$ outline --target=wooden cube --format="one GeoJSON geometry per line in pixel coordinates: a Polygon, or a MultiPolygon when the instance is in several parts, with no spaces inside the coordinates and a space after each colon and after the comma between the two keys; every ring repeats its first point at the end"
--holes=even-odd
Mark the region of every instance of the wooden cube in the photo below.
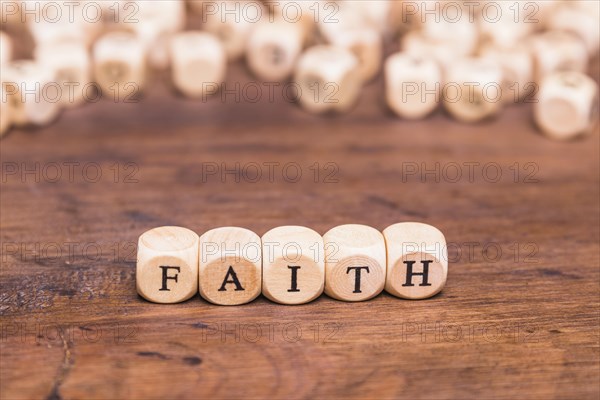
{"type": "Polygon", "coordinates": [[[563,71],[548,75],[541,83],[534,108],[534,118],[538,127],[550,138],[562,140],[569,139],[581,134],[589,133],[598,124],[598,85],[594,80],[582,73],[571,71],[563,71]]]}
{"type": "Polygon", "coordinates": [[[88,85],[91,81],[91,63],[90,56],[86,47],[80,42],[60,42],[40,45],[36,48],[35,55],[37,62],[45,68],[50,69],[55,77],[55,81],[60,87],[61,93],[59,103],[64,107],[72,107],[80,104],[84,102],[88,85]]]}
{"type": "Polygon", "coordinates": [[[510,47],[501,47],[492,43],[488,43],[481,46],[479,52],[479,56],[484,59],[490,59],[491,61],[500,65],[503,73],[502,90],[502,100],[504,104],[514,104],[520,101],[532,92],[535,88],[534,79],[534,67],[533,58],[530,50],[527,46],[520,44],[510,47]]]}
{"type": "Polygon", "coordinates": [[[180,92],[189,97],[200,97],[215,90],[222,82],[225,76],[227,58],[222,45],[214,35],[197,31],[189,31],[175,34],[171,43],[171,56],[172,64],[171,71],[173,84],[180,92]]]}
{"type": "Polygon", "coordinates": [[[419,27],[424,38],[429,42],[438,44],[439,46],[450,47],[453,51],[455,56],[468,56],[474,54],[479,40],[479,33],[476,24],[470,21],[466,14],[459,18],[453,20],[443,17],[436,19],[429,15],[419,27]]]}
{"type": "Polygon", "coordinates": [[[532,36],[529,43],[534,60],[535,70],[535,79],[538,84],[548,75],[554,72],[561,71],[571,71],[586,72],[588,65],[588,57],[587,50],[583,42],[575,35],[569,32],[557,31],[549,31],[544,33],[532,36]]]}
{"type": "Polygon", "coordinates": [[[445,109],[455,118],[463,122],[476,122],[497,114],[502,108],[502,92],[501,85],[504,80],[501,66],[489,59],[473,58],[467,58],[455,62],[448,70],[443,91],[445,109]]]}
{"type": "Polygon", "coordinates": [[[339,47],[324,45],[319,45],[308,49],[299,59],[294,76],[294,80],[299,87],[299,102],[307,110],[314,113],[335,112],[344,112],[349,110],[356,102],[363,84],[360,72],[358,60],[351,51],[339,47]]]}
{"type": "Polygon", "coordinates": [[[136,270],[136,285],[138,293],[147,300],[157,303],[175,303],[187,300],[198,293],[198,252],[199,240],[198,235],[189,229],[171,226],[166,226],[148,230],[139,237],[136,270]]]}
{"type": "Polygon", "coordinates": [[[539,26],[535,22],[537,16],[535,11],[531,12],[528,10],[536,5],[526,8],[522,3],[507,1],[494,1],[491,7],[486,10],[482,9],[476,14],[477,17],[476,22],[478,26],[482,41],[489,42],[502,47],[510,47],[515,45],[522,41],[539,26]]]}
{"type": "Polygon", "coordinates": [[[579,3],[589,3],[590,10],[587,9],[588,6],[573,6],[572,2],[564,3],[559,6],[552,12],[547,25],[549,30],[554,30],[570,32],[576,35],[582,40],[586,47],[589,56],[593,58],[598,53],[600,46],[600,11],[598,8],[599,1],[587,1],[579,3]]]}
{"type": "Polygon", "coordinates": [[[4,94],[3,86],[0,84],[0,138],[9,130],[12,123],[11,119],[12,115],[11,103],[7,99],[4,94]]]}
{"type": "Polygon", "coordinates": [[[23,60],[12,62],[2,67],[2,82],[3,90],[12,111],[11,122],[17,126],[33,125],[42,126],[48,124],[56,118],[60,110],[59,98],[57,92],[52,71],[32,61],[23,60]]]}
{"type": "Polygon", "coordinates": [[[7,34],[0,30],[0,67],[8,63],[12,60],[13,48],[12,43],[12,39],[7,34]]]}
{"type": "Polygon", "coordinates": [[[415,57],[417,57],[425,59],[432,58],[437,62],[441,69],[442,77],[442,85],[445,81],[445,76],[447,71],[457,58],[457,54],[451,45],[445,45],[425,37],[423,33],[419,31],[412,31],[402,36],[400,46],[403,52],[415,57]]]}
{"type": "Polygon", "coordinates": [[[133,33],[125,32],[111,32],[101,37],[95,44],[93,48],[94,77],[104,96],[114,100],[123,99],[129,99],[143,90],[146,78],[146,55],[144,43],[133,33]]]}
{"type": "Polygon", "coordinates": [[[440,66],[434,59],[415,56],[404,53],[396,53],[388,58],[385,65],[385,82],[387,103],[391,110],[401,117],[408,119],[417,119],[424,118],[436,109],[439,102],[442,78],[440,66]]]}
{"type": "Polygon", "coordinates": [[[383,231],[386,243],[387,253],[387,272],[385,290],[395,296],[408,299],[423,299],[431,297],[440,292],[446,283],[448,267],[448,262],[446,242],[444,235],[436,228],[426,224],[409,222],[391,225],[383,231]]]}
{"type": "Polygon", "coordinates": [[[302,48],[302,32],[298,24],[287,23],[280,20],[273,22],[265,21],[257,25],[252,32],[248,40],[246,57],[249,68],[259,79],[266,81],[280,81],[288,78],[292,73],[296,64],[302,48]]]}
{"type": "Polygon", "coordinates": [[[338,226],[330,230],[323,236],[325,249],[325,293],[332,298],[347,301],[362,301],[370,299],[378,295],[384,288],[386,273],[386,251],[384,238],[382,234],[374,228],[362,225],[351,224],[338,226]]]}
{"type": "Polygon", "coordinates": [[[200,253],[199,286],[201,296],[209,302],[220,305],[240,305],[250,302],[260,295],[262,278],[262,249],[260,237],[250,230],[234,227],[221,227],[206,232],[200,238],[200,253]]]}
{"type": "Polygon", "coordinates": [[[185,26],[186,9],[184,1],[159,0],[138,2],[140,8],[136,14],[136,18],[139,22],[131,25],[131,27],[144,44],[147,57],[148,64],[153,68],[161,70],[166,69],[170,63],[170,53],[169,49],[171,37],[174,33],[182,30],[185,26]]]}
{"type": "Polygon", "coordinates": [[[216,36],[221,42],[229,60],[232,61],[239,59],[246,51],[248,41],[255,27],[260,25],[260,21],[268,20],[268,11],[263,7],[261,3],[254,1],[242,1],[228,0],[218,3],[218,7],[211,6],[211,12],[207,13],[203,18],[203,30],[216,36]],[[228,13],[227,9],[236,11],[228,13]]]}
{"type": "Polygon", "coordinates": [[[362,80],[366,82],[372,80],[379,72],[381,68],[383,53],[383,40],[381,35],[377,30],[367,27],[360,27],[341,30],[330,36],[329,41],[332,45],[348,49],[356,56],[359,62],[359,69],[362,80]]]}
{"type": "Polygon", "coordinates": [[[283,226],[272,229],[262,236],[263,257],[263,268],[262,291],[263,295],[272,301],[283,304],[302,304],[310,302],[320,296],[324,289],[325,278],[324,261],[324,247],[323,238],[318,233],[311,229],[299,226],[283,226]]]}
{"type": "MultiPolygon", "coordinates": [[[[362,24],[366,27],[376,30],[378,33],[383,34],[387,32],[390,27],[391,20],[390,16],[393,1],[383,0],[343,0],[338,2],[338,6],[340,10],[335,12],[331,19],[338,19],[337,14],[342,14],[346,12],[354,15],[360,18],[362,24]]],[[[327,20],[327,15],[322,18],[327,20]]]]}

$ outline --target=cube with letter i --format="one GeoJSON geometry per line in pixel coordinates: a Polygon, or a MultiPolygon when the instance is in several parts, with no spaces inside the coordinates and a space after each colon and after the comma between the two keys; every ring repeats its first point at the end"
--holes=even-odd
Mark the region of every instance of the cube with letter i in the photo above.
{"type": "Polygon", "coordinates": [[[262,238],[263,254],[263,276],[262,293],[272,301],[283,304],[302,304],[312,301],[323,293],[325,279],[323,238],[315,230],[300,226],[282,226],[273,229],[264,234],[262,238]]]}

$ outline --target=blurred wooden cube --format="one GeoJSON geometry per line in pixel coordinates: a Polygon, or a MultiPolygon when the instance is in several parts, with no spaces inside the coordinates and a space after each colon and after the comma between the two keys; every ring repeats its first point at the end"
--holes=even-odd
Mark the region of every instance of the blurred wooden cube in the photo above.
{"type": "Polygon", "coordinates": [[[547,25],[550,30],[564,31],[572,33],[576,35],[582,40],[586,47],[589,56],[592,58],[598,54],[600,47],[600,10],[598,5],[600,2],[596,1],[579,2],[592,5],[589,10],[585,7],[581,6],[577,6],[577,2],[566,2],[557,7],[551,14],[547,25]]]}
{"type": "Polygon", "coordinates": [[[219,38],[230,61],[236,60],[242,57],[246,51],[248,41],[252,34],[253,30],[263,22],[268,21],[268,12],[261,3],[254,1],[241,1],[229,0],[218,3],[210,9],[215,11],[203,15],[203,30],[212,34],[219,38]],[[236,10],[233,12],[225,12],[228,10],[236,10]]]}
{"type": "Polygon", "coordinates": [[[346,112],[357,102],[363,83],[359,67],[359,62],[352,52],[343,48],[325,45],[319,45],[308,49],[299,59],[294,76],[295,83],[299,85],[299,102],[307,110],[314,113],[337,112],[346,112]]]}
{"type": "Polygon", "coordinates": [[[302,33],[298,25],[279,21],[274,22],[263,22],[257,25],[252,32],[248,40],[246,56],[249,69],[260,79],[269,82],[276,81],[281,81],[288,78],[292,73],[296,65],[299,56],[302,50],[302,33]]]}
{"type": "Polygon", "coordinates": [[[439,104],[442,78],[441,70],[437,62],[431,58],[413,56],[406,53],[395,53],[388,58],[385,65],[385,87],[387,104],[393,112],[405,119],[420,119],[425,117],[435,110],[439,104]]]}
{"type": "Polygon", "coordinates": [[[503,74],[502,89],[502,97],[503,103],[507,105],[516,103],[522,100],[533,92],[535,88],[534,71],[534,64],[532,54],[528,46],[520,44],[510,47],[501,47],[492,43],[488,43],[481,46],[479,52],[479,56],[484,59],[489,59],[498,64],[502,67],[503,74]]]}
{"type": "Polygon", "coordinates": [[[94,77],[104,96],[114,100],[129,99],[143,90],[146,79],[146,54],[143,42],[135,34],[128,32],[112,32],[104,35],[94,44],[93,51],[94,77]]]}
{"type": "Polygon", "coordinates": [[[588,65],[588,55],[587,50],[582,40],[572,33],[561,31],[547,31],[547,32],[533,36],[529,39],[529,43],[534,61],[535,71],[534,75],[536,82],[540,83],[548,74],[559,71],[569,71],[586,72],[588,65]]]}
{"type": "Polygon", "coordinates": [[[4,65],[8,63],[12,60],[13,52],[13,46],[11,37],[3,31],[0,31],[0,66],[4,65]]]}
{"type": "Polygon", "coordinates": [[[449,68],[443,90],[444,107],[455,118],[463,122],[476,122],[497,114],[502,108],[502,89],[501,85],[504,80],[501,65],[488,59],[474,58],[466,58],[456,62],[449,68]]]}
{"type": "Polygon", "coordinates": [[[72,107],[83,103],[86,99],[86,93],[91,81],[91,60],[86,46],[80,42],[66,42],[43,44],[37,47],[35,51],[35,58],[40,65],[51,70],[55,78],[55,82],[59,84],[61,89],[60,104],[64,107],[72,107]]]}
{"type": "Polygon", "coordinates": [[[545,135],[554,139],[565,140],[583,134],[589,133],[598,123],[599,104],[598,99],[598,84],[591,78],[582,73],[574,71],[561,71],[547,75],[541,83],[537,97],[537,101],[534,105],[534,118],[537,125],[545,135]]]}
{"type": "Polygon", "coordinates": [[[180,92],[189,97],[200,97],[217,89],[224,80],[227,60],[225,51],[219,40],[212,34],[196,31],[189,31],[176,34],[173,38],[171,44],[171,55],[172,65],[171,70],[172,80],[175,86],[180,92]]]}
{"type": "Polygon", "coordinates": [[[2,66],[2,82],[3,90],[12,112],[11,121],[15,126],[35,125],[40,126],[48,124],[55,119],[60,110],[59,97],[53,75],[51,70],[44,67],[35,62],[27,60],[17,60],[2,66]]]}

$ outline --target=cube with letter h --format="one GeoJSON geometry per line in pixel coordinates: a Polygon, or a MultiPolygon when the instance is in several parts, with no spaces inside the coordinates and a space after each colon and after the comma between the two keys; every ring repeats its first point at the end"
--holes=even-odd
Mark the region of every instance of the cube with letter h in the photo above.
{"type": "Polygon", "coordinates": [[[391,225],[383,231],[387,248],[387,273],[385,289],[388,293],[401,298],[412,299],[423,299],[431,297],[440,292],[444,286],[447,278],[448,264],[446,241],[444,235],[436,228],[426,224],[409,222],[391,225]]]}
{"type": "Polygon", "coordinates": [[[197,234],[186,228],[170,226],[166,226],[149,230],[140,236],[138,244],[138,256],[136,268],[136,284],[138,293],[147,300],[158,303],[177,303],[193,297],[198,292],[198,248],[199,238],[197,234]]]}

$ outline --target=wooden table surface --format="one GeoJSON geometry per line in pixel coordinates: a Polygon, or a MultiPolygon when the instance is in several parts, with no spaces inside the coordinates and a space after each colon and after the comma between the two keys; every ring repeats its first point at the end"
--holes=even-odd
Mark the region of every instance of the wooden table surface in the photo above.
{"type": "MultiPolygon", "coordinates": [[[[152,398],[281,399],[296,398],[385,399],[598,398],[600,394],[599,311],[599,215],[599,133],[568,143],[551,142],[536,132],[531,121],[531,105],[511,106],[493,121],[472,125],[457,124],[440,111],[426,121],[408,122],[394,118],[383,106],[381,79],[369,85],[352,113],[338,117],[316,117],[283,100],[279,88],[270,102],[266,86],[258,103],[249,102],[251,86],[238,102],[230,91],[203,101],[189,101],[175,95],[159,76],[140,103],[123,104],[105,100],[65,112],[56,123],[44,129],[13,131],[2,140],[1,242],[1,399],[152,398]],[[236,225],[262,233],[278,225],[301,224],[323,233],[341,223],[363,223],[379,229],[400,221],[421,221],[440,227],[449,242],[450,261],[448,282],[442,293],[426,301],[407,301],[383,294],[370,301],[353,304],[322,297],[307,306],[279,306],[261,297],[248,305],[231,307],[213,306],[197,297],[178,305],[155,305],[138,297],[135,287],[135,246],[141,232],[162,225],[181,225],[201,233],[213,227],[236,225]]],[[[252,80],[240,66],[234,66],[227,81],[229,90],[252,80]]]]}

